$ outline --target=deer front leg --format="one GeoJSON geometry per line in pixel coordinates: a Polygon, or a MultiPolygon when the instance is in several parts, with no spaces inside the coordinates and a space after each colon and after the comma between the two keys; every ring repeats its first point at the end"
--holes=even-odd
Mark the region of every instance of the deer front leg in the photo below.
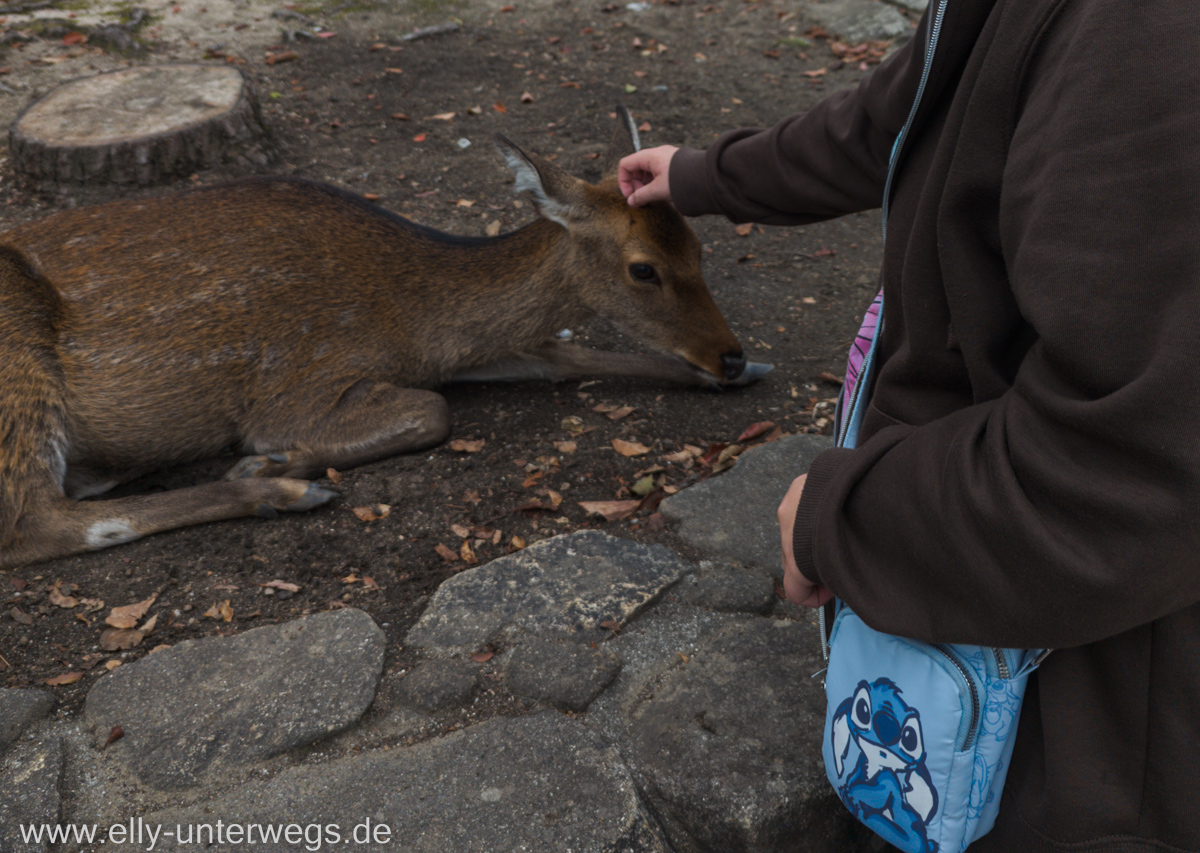
{"type": "Polygon", "coordinates": [[[740,376],[732,381],[724,381],[678,357],[668,355],[631,353],[597,350],[573,344],[550,342],[529,353],[517,354],[505,360],[461,373],[453,377],[452,382],[522,381],[535,380],[561,381],[573,377],[624,377],[712,387],[749,384],[773,369],[770,365],[748,362],[740,376]]]}
{"type": "Polygon", "coordinates": [[[258,453],[244,458],[225,475],[230,480],[252,477],[296,477],[307,479],[323,475],[327,468],[346,469],[402,453],[416,451],[441,443],[449,434],[449,412],[445,399],[435,392],[394,386],[389,383],[361,380],[330,396],[330,402],[322,409],[318,401],[291,399],[276,405],[273,411],[251,415],[244,443],[258,453]],[[322,412],[311,419],[312,411],[322,412]]]}

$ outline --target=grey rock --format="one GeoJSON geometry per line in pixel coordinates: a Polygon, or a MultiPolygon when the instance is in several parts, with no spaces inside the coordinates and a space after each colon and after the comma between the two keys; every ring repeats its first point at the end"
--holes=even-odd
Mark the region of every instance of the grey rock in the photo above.
{"type": "Polygon", "coordinates": [[[0,689],[0,754],[34,722],[46,716],[53,706],[55,700],[51,694],[45,691],[29,689],[0,689]]]}
{"type": "Polygon", "coordinates": [[[0,840],[5,842],[0,848],[7,853],[43,853],[50,848],[45,836],[38,842],[24,840],[20,827],[55,826],[59,820],[61,806],[59,788],[63,765],[63,751],[61,739],[55,737],[15,750],[0,769],[0,840]]]}
{"type": "MultiPolygon", "coordinates": [[[[553,711],[526,718],[498,718],[417,746],[351,756],[320,765],[289,768],[267,782],[250,784],[214,802],[146,816],[145,822],[165,826],[212,823],[217,815],[227,824],[275,823],[334,826],[345,839],[366,821],[386,829],[386,844],[328,843],[321,848],[353,852],[391,850],[407,853],[497,853],[516,850],[525,853],[669,853],[659,830],[639,798],[632,779],[615,748],[579,723],[553,711]]],[[[297,845],[254,844],[255,853],[291,853],[297,845]]],[[[205,848],[206,853],[244,852],[248,846],[217,843],[205,848]]],[[[173,840],[154,849],[164,851],[192,851],[198,847],[173,840]]],[[[131,852],[138,847],[117,847],[131,852]]]]}
{"type": "Polygon", "coordinates": [[[581,712],[615,679],[621,668],[621,660],[615,655],[602,649],[568,642],[535,641],[525,643],[515,649],[509,660],[506,673],[509,689],[517,696],[534,699],[566,710],[581,712]]]}
{"type": "Polygon", "coordinates": [[[652,809],[659,816],[677,853],[708,851],[766,853],[803,850],[815,853],[845,853],[858,848],[850,842],[863,836],[826,781],[821,756],[825,701],[819,682],[810,676],[822,667],[817,639],[810,625],[756,617],[712,638],[659,684],[654,696],[633,709],[622,750],[652,809]]]}
{"type": "Polygon", "coordinates": [[[677,534],[686,542],[702,551],[759,567],[780,578],[782,555],[776,510],[792,481],[807,470],[816,456],[833,445],[831,438],[798,434],[745,451],[729,472],[693,486],[663,501],[661,511],[668,520],[679,523],[677,534]]]}
{"type": "Polygon", "coordinates": [[[627,623],[691,568],[678,555],[661,545],[648,546],[589,530],[548,539],[521,551],[456,575],[440,585],[418,623],[409,631],[404,644],[443,654],[462,654],[496,641],[507,646],[527,635],[549,638],[567,636],[597,629],[601,622],[613,621],[619,626],[627,623]]]}
{"type": "Polygon", "coordinates": [[[771,578],[757,570],[724,566],[712,566],[701,569],[692,597],[693,603],[701,607],[720,612],[764,614],[772,608],[776,600],[775,585],[771,578]]]}
{"type": "Polygon", "coordinates": [[[845,42],[856,43],[871,40],[891,39],[912,34],[912,23],[894,7],[874,0],[828,0],[828,2],[810,2],[805,15],[845,42]]]}
{"type": "Polygon", "coordinates": [[[886,0],[889,2],[901,8],[914,12],[923,13],[928,6],[930,0],[886,0]]]}
{"type": "Polygon", "coordinates": [[[405,675],[397,684],[394,695],[398,703],[407,708],[429,714],[449,707],[462,706],[469,702],[477,686],[477,676],[473,667],[465,661],[457,659],[432,660],[419,666],[405,675]]]}
{"type": "Polygon", "coordinates": [[[372,701],[383,664],[385,636],[368,615],[358,610],[348,609],[301,618],[286,624],[255,629],[234,637],[187,641],[115,670],[91,689],[86,701],[86,721],[101,742],[115,725],[123,726],[125,736],[108,747],[107,754],[128,762],[141,781],[161,789],[178,789],[196,784],[207,769],[225,764],[249,762],[301,746],[340,731],[359,718],[372,701]]]}

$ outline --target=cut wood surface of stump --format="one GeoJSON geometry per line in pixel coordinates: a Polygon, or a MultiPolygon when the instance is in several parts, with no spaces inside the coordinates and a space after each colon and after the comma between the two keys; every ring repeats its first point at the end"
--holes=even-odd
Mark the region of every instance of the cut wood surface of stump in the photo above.
{"type": "Polygon", "coordinates": [[[192,65],[163,65],[132,68],[74,80],[60,86],[26,108],[10,129],[9,151],[17,175],[42,188],[72,184],[152,184],[187,176],[200,169],[233,159],[261,166],[270,160],[269,135],[249,81],[239,70],[228,66],[192,65]]]}

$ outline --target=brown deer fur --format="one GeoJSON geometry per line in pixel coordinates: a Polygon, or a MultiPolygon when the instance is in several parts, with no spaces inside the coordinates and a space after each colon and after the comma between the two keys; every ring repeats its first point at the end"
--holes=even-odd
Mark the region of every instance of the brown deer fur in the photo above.
{"type": "Polygon", "coordinates": [[[151,199],[129,200],[58,214],[0,235],[0,309],[0,567],[105,547],[169,528],[225,518],[309,509],[334,495],[306,481],[331,467],[344,468],[441,443],[450,429],[446,401],[431,389],[453,379],[626,375],[713,384],[737,378],[745,360],[700,276],[700,242],[668,204],[630,209],[615,186],[615,161],[636,145],[636,132],[624,111],[602,183],[588,185],[500,140],[500,148],[544,218],[500,238],[457,238],[412,223],[347,192],[300,180],[258,178],[151,199]],[[78,502],[157,468],[216,455],[232,445],[248,454],[223,481],[149,496],[78,502]],[[598,313],[669,356],[606,353],[550,342],[554,332],[598,313]]]}

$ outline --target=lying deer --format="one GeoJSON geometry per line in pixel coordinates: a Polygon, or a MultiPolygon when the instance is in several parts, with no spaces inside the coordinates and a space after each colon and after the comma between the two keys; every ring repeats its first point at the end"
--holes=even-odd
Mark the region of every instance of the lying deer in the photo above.
{"type": "Polygon", "coordinates": [[[307,510],[329,501],[335,493],[308,481],[331,468],[344,469],[441,443],[450,431],[447,404],[431,387],[458,380],[624,376],[702,384],[746,382],[770,368],[747,363],[701,277],[699,239],[669,204],[627,207],[615,183],[616,162],[639,146],[629,114],[624,111],[599,184],[589,185],[498,137],[498,147],[542,217],[512,234],[483,239],[452,236],[410,222],[349,193],[307,181],[256,178],[159,198],[123,201],[58,214],[0,235],[0,312],[0,568],[126,543],[154,532],[221,519],[307,510]],[[155,469],[217,455],[232,445],[248,454],[221,481],[150,495],[78,503],[155,469]],[[598,313],[667,356],[604,352],[553,342],[553,332],[598,313]]]}

